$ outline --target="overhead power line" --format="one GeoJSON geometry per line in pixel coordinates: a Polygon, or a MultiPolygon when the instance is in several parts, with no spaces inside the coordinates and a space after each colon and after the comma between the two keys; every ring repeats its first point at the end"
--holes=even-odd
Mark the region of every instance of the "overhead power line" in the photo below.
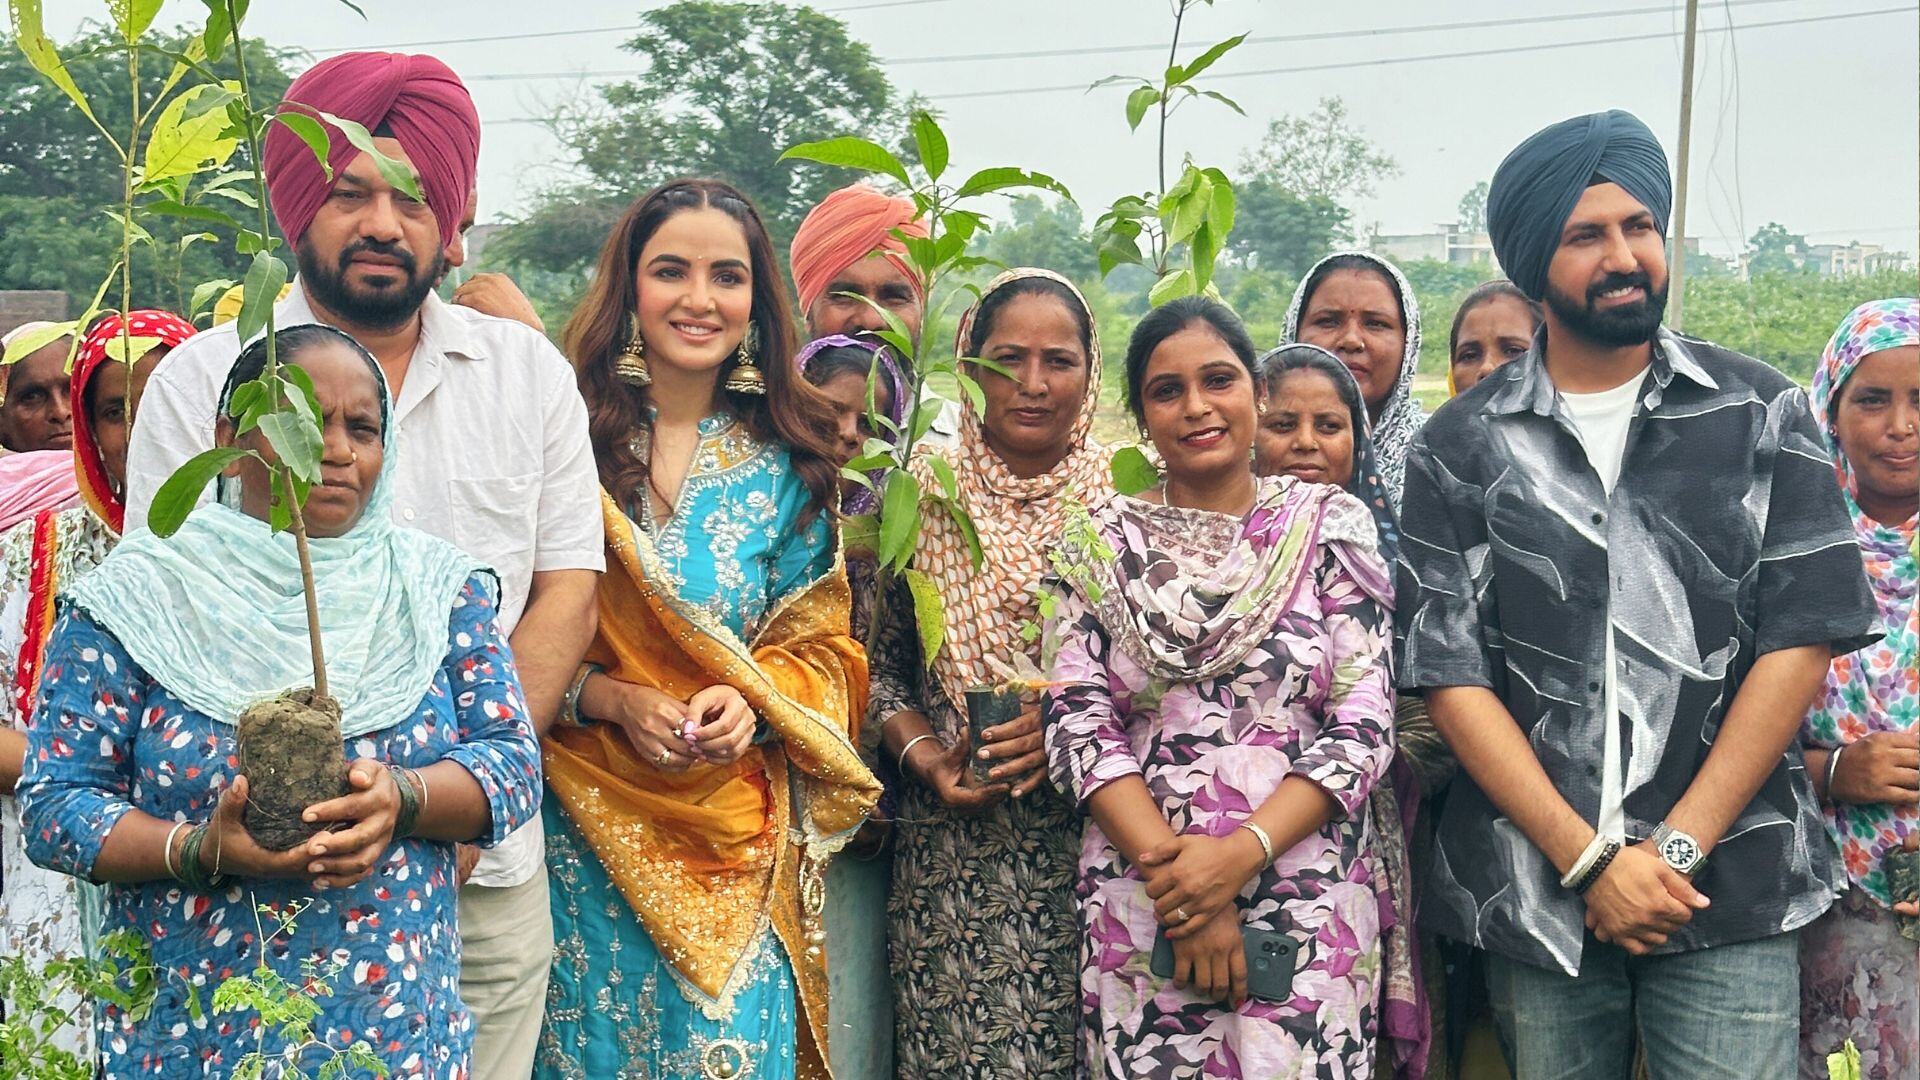
{"type": "MultiPolygon", "coordinates": [[[[633,32],[642,28],[641,24],[629,23],[618,25],[555,31],[542,31],[380,44],[371,44],[310,49],[313,54],[320,55],[357,51],[380,51],[433,46],[467,44],[633,32]]],[[[824,13],[835,14],[878,9],[952,2],[954,0],[877,0],[874,2],[816,9],[824,13]]]]}
{"type": "MultiPolygon", "coordinates": [[[[1411,63],[1438,61],[1639,42],[1670,40],[1680,35],[1677,29],[1659,32],[1567,41],[1551,41],[1525,45],[1367,59],[1249,71],[1211,73],[1211,79],[1239,79],[1411,63]]],[[[1719,27],[1700,30],[1701,34],[1747,31],[1909,13],[1920,11],[1920,4],[1896,7],[1750,23],[1734,28],[1719,27]]],[[[1085,82],[1045,86],[957,92],[925,95],[928,99],[938,101],[1085,90],[1089,87],[1085,82]]],[[[489,121],[495,124],[545,124],[547,118],[518,117],[489,121]]]]}
{"type": "MultiPolygon", "coordinates": [[[[1671,14],[1669,5],[1591,11],[1426,24],[1359,28],[1308,33],[1248,37],[1242,45],[1302,43],[1502,28],[1615,18],[1671,14]]],[[[925,57],[887,58],[879,61],[888,68],[923,64],[1023,60],[1132,53],[1166,53],[1166,42],[1045,50],[975,53],[925,57]]],[[[580,78],[624,78],[639,75],[639,70],[620,70],[502,73],[462,76],[468,81],[511,81],[580,78]]],[[[1804,2],[1800,0],[1729,0],[1722,7],[1740,7],[1804,2]]]]}
{"type": "MultiPolygon", "coordinates": [[[[1668,31],[1569,41],[1552,41],[1516,46],[1457,51],[1234,72],[1213,72],[1208,77],[1214,80],[1247,78],[1443,60],[1474,58],[1572,48],[1674,39],[1680,31],[1668,31]]],[[[1724,33],[1828,22],[1920,11],[1920,5],[1896,7],[1750,23],[1731,28],[1721,27],[1700,30],[1701,34],[1724,33]]],[[[1084,82],[1046,86],[930,94],[924,96],[937,101],[1084,90],[1088,88],[1084,82]]]]}

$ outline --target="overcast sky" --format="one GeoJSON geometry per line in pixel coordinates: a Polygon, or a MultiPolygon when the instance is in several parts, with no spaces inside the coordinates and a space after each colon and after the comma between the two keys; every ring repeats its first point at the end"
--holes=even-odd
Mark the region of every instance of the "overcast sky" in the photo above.
{"type": "MultiPolygon", "coordinates": [[[[1676,154],[1684,2],[1664,0],[1384,0],[1336,2],[1222,0],[1191,15],[1184,38],[1199,47],[1243,31],[1286,40],[1246,43],[1203,78],[1246,108],[1246,118],[1209,103],[1181,110],[1169,149],[1230,170],[1276,115],[1307,112],[1323,95],[1344,97],[1356,125],[1400,162],[1401,174],[1357,208],[1356,222],[1394,232],[1422,231],[1452,217],[1462,192],[1489,175],[1509,148],[1541,125],[1578,113],[1615,106],[1640,114],[1676,154]]],[[[1920,244],[1920,21],[1913,0],[1713,0],[1702,3],[1689,231],[1724,253],[1770,219],[1819,241],[1859,240],[1913,252],[1920,244]]],[[[1116,195],[1152,184],[1153,148],[1147,127],[1130,136],[1122,112],[1125,88],[1077,89],[1107,74],[1156,71],[1165,54],[1127,46],[1164,45],[1171,25],[1166,0],[819,0],[882,58],[896,88],[927,94],[943,111],[957,169],[1017,163],[1063,179],[1091,217],[1116,195]],[[1075,50],[1065,57],[941,59],[1046,50],[1075,50]]],[[[620,46],[640,11],[666,5],[658,0],[555,0],[361,1],[367,19],[325,0],[255,0],[248,28],[276,44],[326,51],[358,47],[398,47],[438,54],[469,81],[485,123],[481,168],[482,222],[510,216],[551,172],[560,148],[534,119],[551,103],[638,65],[620,46]],[[451,42],[520,32],[555,36],[451,42]]],[[[98,0],[47,0],[49,31],[58,39],[99,10],[98,0]]],[[[199,4],[169,0],[161,22],[202,15],[199,4]]]]}

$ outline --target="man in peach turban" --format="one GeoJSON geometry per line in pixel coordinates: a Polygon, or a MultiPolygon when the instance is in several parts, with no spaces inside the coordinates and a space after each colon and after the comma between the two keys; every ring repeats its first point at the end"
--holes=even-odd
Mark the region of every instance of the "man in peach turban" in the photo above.
{"type": "Polygon", "coordinates": [[[915,207],[910,199],[890,196],[860,183],[832,192],[808,214],[794,235],[790,250],[790,265],[809,340],[833,334],[854,335],[886,329],[886,322],[867,300],[894,314],[917,340],[924,316],[924,287],[906,257],[904,245],[893,231],[916,237],[927,236],[925,225],[916,220],[915,207]]]}

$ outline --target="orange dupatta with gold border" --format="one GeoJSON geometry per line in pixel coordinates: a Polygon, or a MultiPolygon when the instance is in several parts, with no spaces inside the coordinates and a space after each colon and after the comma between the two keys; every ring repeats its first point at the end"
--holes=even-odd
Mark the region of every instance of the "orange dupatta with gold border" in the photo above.
{"type": "Polygon", "coordinates": [[[729,766],[696,765],[684,772],[663,772],[639,756],[616,723],[554,728],[543,742],[546,783],[680,980],[709,1017],[725,1016],[749,966],[752,945],[769,924],[780,939],[794,968],[804,1018],[798,1038],[800,1077],[828,1076],[826,975],[821,907],[826,859],[858,828],[879,797],[880,783],[862,763],[849,736],[850,720],[863,714],[868,690],[867,658],[849,628],[851,594],[842,565],[777,604],[751,644],[657,583],[669,581],[648,537],[603,490],[602,504],[610,563],[598,591],[600,627],[587,658],[616,680],[655,688],[682,701],[711,684],[735,686],[776,737],[758,743],[729,766]]]}

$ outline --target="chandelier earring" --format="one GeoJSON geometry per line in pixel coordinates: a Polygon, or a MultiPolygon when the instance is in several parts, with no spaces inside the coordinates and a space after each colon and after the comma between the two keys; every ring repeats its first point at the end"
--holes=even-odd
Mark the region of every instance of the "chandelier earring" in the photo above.
{"type": "Polygon", "coordinates": [[[735,366],[725,381],[725,390],[734,393],[748,395],[764,395],[766,391],[766,380],[757,365],[759,348],[757,324],[749,320],[746,333],[735,355],[735,366]]]}
{"type": "Polygon", "coordinates": [[[630,336],[616,358],[614,372],[616,379],[629,385],[643,387],[650,385],[651,381],[649,366],[644,353],[644,341],[640,331],[638,315],[630,317],[630,336]]]}

